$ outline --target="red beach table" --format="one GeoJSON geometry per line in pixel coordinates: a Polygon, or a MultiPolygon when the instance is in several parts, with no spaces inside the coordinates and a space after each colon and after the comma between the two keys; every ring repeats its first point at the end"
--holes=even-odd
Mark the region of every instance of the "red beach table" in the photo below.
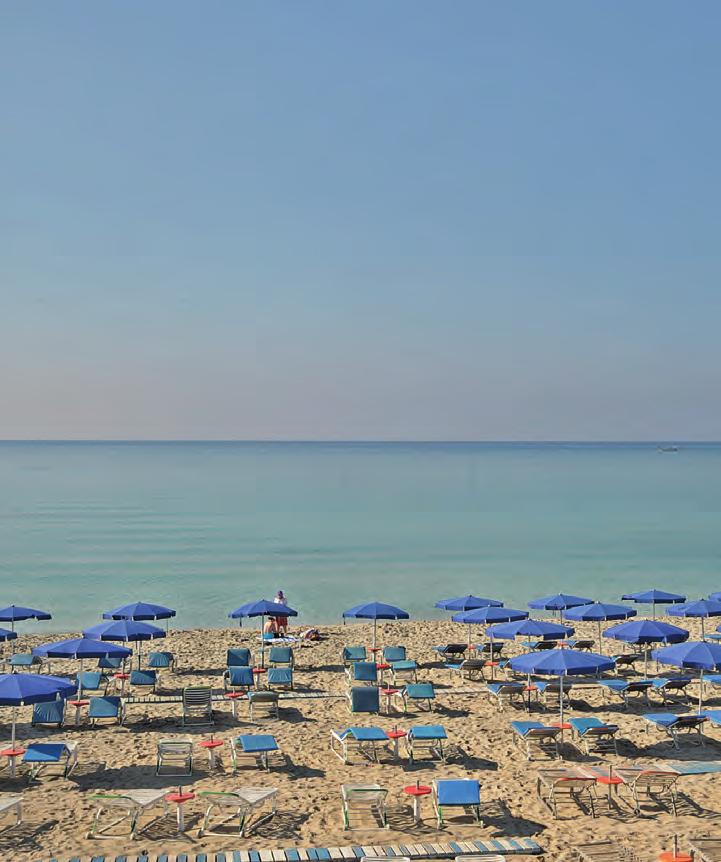
{"type": "Polygon", "coordinates": [[[390,669],[391,665],[385,662],[376,662],[376,668],[380,673],[380,678],[381,684],[383,680],[384,672],[390,669]]]}
{"type": "Polygon", "coordinates": [[[421,798],[432,793],[432,787],[425,785],[421,785],[417,783],[417,784],[407,786],[403,788],[403,792],[413,797],[413,808],[414,820],[417,825],[421,821],[421,798]]]}
{"type": "Polygon", "coordinates": [[[10,748],[0,751],[0,756],[8,757],[8,765],[10,774],[13,778],[16,773],[16,759],[25,753],[25,749],[15,747],[17,748],[10,748]]]}
{"type": "Polygon", "coordinates": [[[260,678],[261,675],[267,672],[267,669],[263,667],[252,667],[252,673],[254,674],[256,687],[258,687],[260,678]]]}
{"type": "Polygon", "coordinates": [[[392,697],[396,694],[400,692],[400,689],[389,687],[380,690],[380,693],[385,696],[387,700],[386,705],[386,710],[389,715],[391,711],[391,703],[392,697]]]}
{"type": "Polygon", "coordinates": [[[89,705],[89,701],[82,699],[77,699],[68,701],[69,704],[75,707],[75,717],[74,721],[76,728],[80,723],[80,719],[81,709],[89,705]]]}
{"type": "Polygon", "coordinates": [[[387,733],[388,738],[393,740],[394,745],[393,752],[396,759],[399,755],[399,740],[407,736],[407,732],[397,727],[387,733]]]}
{"type": "Polygon", "coordinates": [[[224,745],[224,741],[211,738],[210,740],[203,740],[199,742],[199,746],[207,750],[209,758],[209,766],[210,770],[214,770],[215,764],[216,750],[224,745]]]}
{"type": "Polygon", "coordinates": [[[181,834],[185,828],[183,806],[187,802],[195,799],[195,793],[191,792],[176,792],[165,795],[168,802],[175,803],[177,807],[177,816],[178,830],[181,834]]]}
{"type": "Polygon", "coordinates": [[[121,687],[120,692],[122,696],[124,694],[125,686],[126,681],[130,678],[130,674],[121,672],[113,674],[114,679],[121,681],[121,687]]]}
{"type": "Polygon", "coordinates": [[[236,719],[237,702],[245,696],[243,692],[228,692],[223,696],[231,702],[231,707],[232,715],[233,719],[236,719]]]}

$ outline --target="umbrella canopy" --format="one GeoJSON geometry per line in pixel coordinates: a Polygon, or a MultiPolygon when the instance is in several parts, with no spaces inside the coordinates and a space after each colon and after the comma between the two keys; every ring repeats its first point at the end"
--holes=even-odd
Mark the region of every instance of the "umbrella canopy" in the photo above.
{"type": "Polygon", "coordinates": [[[709,599],[716,601],[721,601],[721,592],[714,592],[710,594],[709,595],[709,599]]]}
{"type": "MultiPolygon", "coordinates": [[[[100,623],[83,630],[83,637],[105,641],[137,642],[166,637],[166,631],[149,623],[130,619],[121,619],[119,620],[112,620],[100,623]]],[[[138,668],[141,664],[141,650],[139,645],[138,652],[138,668]]]]}
{"type": "Polygon", "coordinates": [[[452,618],[453,622],[459,622],[467,624],[478,624],[485,625],[495,623],[511,622],[526,619],[530,614],[526,611],[508,608],[490,606],[454,614],[452,618]]]}
{"type": "Polygon", "coordinates": [[[13,706],[11,748],[15,749],[17,707],[25,705],[54,701],[59,697],[66,698],[74,695],[77,689],[75,684],[65,679],[46,675],[22,673],[0,675],[0,705],[7,706],[13,706]]]}
{"type": "Polygon", "coordinates": [[[602,636],[637,645],[657,643],[664,643],[671,644],[686,641],[689,636],[688,631],[679,627],[653,620],[639,619],[616,625],[604,631],[602,636]]]}
{"type": "Polygon", "coordinates": [[[0,622],[11,622],[11,631],[15,632],[15,622],[31,619],[40,620],[48,620],[52,619],[51,614],[37,609],[14,605],[11,605],[4,608],[0,609],[0,622]]]}
{"type": "Polygon", "coordinates": [[[552,622],[528,618],[521,620],[492,626],[487,630],[487,634],[495,639],[511,640],[518,636],[523,636],[535,638],[539,640],[555,640],[567,638],[574,634],[574,628],[552,622]]]}
{"type": "Polygon", "coordinates": [[[508,662],[513,670],[530,676],[532,674],[554,676],[559,677],[561,689],[559,698],[560,704],[560,723],[563,728],[563,711],[564,707],[563,688],[563,680],[566,675],[587,675],[596,674],[614,667],[613,660],[602,655],[570,649],[555,649],[542,652],[530,652],[512,659],[508,662]]]}
{"type": "Polygon", "coordinates": [[[675,605],[668,610],[669,615],[690,618],[701,618],[701,635],[702,641],[705,637],[705,631],[704,620],[709,617],[716,616],[721,616],[721,602],[710,599],[700,599],[675,605]]]}
{"type": "Polygon", "coordinates": [[[0,642],[17,639],[18,635],[16,631],[0,628],[0,642]]]}
{"type": "Polygon", "coordinates": [[[599,647],[602,652],[601,627],[601,623],[605,621],[625,619],[636,615],[636,610],[624,606],[599,602],[595,602],[590,604],[569,608],[565,615],[566,619],[582,621],[595,621],[597,624],[597,632],[599,647]]]}
{"type": "Polygon", "coordinates": [[[103,619],[109,619],[113,620],[126,619],[145,621],[150,620],[169,619],[176,616],[176,611],[172,609],[158,604],[143,602],[133,602],[119,607],[107,612],[103,613],[103,619]]]}
{"type": "Polygon", "coordinates": [[[395,606],[379,602],[371,602],[358,605],[342,613],[343,618],[371,619],[374,621],[373,634],[373,641],[372,648],[376,649],[377,619],[390,620],[409,619],[409,613],[395,606]]]}
{"type": "Polygon", "coordinates": [[[559,611],[562,618],[564,610],[578,606],[587,605],[593,603],[593,599],[559,593],[554,595],[547,596],[527,602],[530,609],[539,609],[559,611]]]}
{"type": "Polygon", "coordinates": [[[721,646],[700,641],[688,641],[686,642],[662,648],[652,651],[652,657],[659,662],[677,667],[698,670],[700,673],[699,698],[698,708],[701,712],[703,701],[703,671],[718,671],[721,667],[721,646]]]}
{"type": "Polygon", "coordinates": [[[263,629],[265,616],[297,616],[298,612],[290,607],[274,602],[264,599],[256,601],[249,602],[242,605],[229,613],[230,618],[242,620],[245,617],[261,617],[261,666],[264,666],[264,651],[265,641],[263,629]]]}
{"type": "Polygon", "coordinates": [[[655,620],[656,611],[655,609],[657,604],[667,604],[682,603],[686,601],[686,597],[681,595],[653,588],[648,590],[625,594],[621,597],[623,601],[631,601],[642,604],[651,604],[653,607],[653,615],[655,620]]]}
{"type": "Polygon", "coordinates": [[[503,607],[503,602],[493,599],[477,597],[472,595],[469,595],[460,597],[441,600],[435,603],[435,607],[445,610],[454,611],[465,611],[489,606],[499,607],[503,607]]]}
{"type": "MultiPolygon", "coordinates": [[[[112,643],[105,642],[91,638],[82,637],[53,643],[46,643],[32,649],[32,654],[52,658],[60,658],[80,660],[80,673],[82,674],[85,659],[109,657],[115,657],[126,658],[132,654],[132,650],[112,643]]],[[[82,675],[79,689],[79,697],[82,697],[82,675]]]]}

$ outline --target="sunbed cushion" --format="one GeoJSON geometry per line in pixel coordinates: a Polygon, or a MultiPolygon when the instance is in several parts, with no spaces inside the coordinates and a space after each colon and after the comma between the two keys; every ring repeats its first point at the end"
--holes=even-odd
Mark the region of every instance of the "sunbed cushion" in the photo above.
{"type": "Polygon", "coordinates": [[[586,717],[582,718],[573,718],[569,720],[569,722],[573,728],[581,735],[590,729],[604,728],[609,726],[596,717],[586,717]]]}
{"type": "Polygon", "coordinates": [[[383,657],[386,662],[391,662],[406,661],[406,648],[403,646],[386,646],[383,651],[383,657]]]}
{"type": "Polygon", "coordinates": [[[377,727],[350,727],[338,734],[342,739],[349,735],[353,736],[355,740],[360,742],[369,741],[384,741],[388,739],[386,731],[377,727]]]}
{"type": "Polygon", "coordinates": [[[254,679],[252,669],[247,666],[230,666],[227,671],[228,675],[228,681],[231,686],[254,686],[254,679]]]}
{"type": "Polygon", "coordinates": [[[421,740],[426,740],[447,739],[447,734],[445,728],[440,725],[424,725],[411,727],[408,734],[409,738],[413,738],[421,740]]]}
{"type": "Polygon", "coordinates": [[[275,739],[272,735],[260,734],[253,734],[249,735],[242,735],[237,738],[244,752],[251,753],[273,751],[278,750],[278,745],[275,739]]]}
{"type": "Polygon", "coordinates": [[[94,697],[90,699],[88,715],[91,718],[115,718],[119,713],[121,702],[120,697],[114,696],[108,696],[104,697],[94,697]]]}
{"type": "Polygon", "coordinates": [[[436,785],[437,798],[439,804],[449,806],[476,805],[480,805],[480,786],[478,781],[473,779],[456,779],[454,780],[437,780],[436,785]]]}
{"type": "Polygon", "coordinates": [[[67,749],[65,744],[61,743],[35,743],[28,746],[23,757],[23,762],[44,763],[51,763],[58,762],[65,753],[67,749]]]}
{"type": "Polygon", "coordinates": [[[293,672],[291,668],[274,668],[272,667],[268,669],[267,678],[268,685],[274,684],[281,685],[290,685],[293,681],[293,672]]]}
{"type": "Polygon", "coordinates": [[[147,671],[135,670],[131,672],[130,684],[138,686],[139,685],[154,686],[157,679],[155,671],[147,671]]]}
{"type": "Polygon", "coordinates": [[[415,660],[400,660],[398,661],[392,661],[391,666],[394,671],[409,670],[417,670],[417,664],[415,660]]]}
{"type": "Polygon", "coordinates": [[[676,686],[681,685],[686,686],[692,681],[691,678],[686,678],[679,677],[675,678],[657,678],[651,681],[653,686],[658,689],[665,687],[667,684],[671,683],[676,686]]]}
{"type": "Polygon", "coordinates": [[[512,689],[516,691],[523,691],[523,684],[516,682],[500,682],[496,683],[491,683],[487,684],[487,688],[492,694],[497,695],[501,689],[512,689]]]}
{"type": "Polygon", "coordinates": [[[435,698],[435,691],[432,683],[416,683],[405,686],[405,693],[407,697],[420,699],[431,699],[435,698]]]}
{"type": "Polygon", "coordinates": [[[531,730],[543,729],[546,727],[543,723],[536,721],[512,721],[511,724],[512,729],[522,737],[526,735],[531,730]]]}
{"type": "Polygon", "coordinates": [[[680,716],[670,713],[651,713],[641,716],[646,720],[657,725],[664,727],[669,727],[678,722],[680,716]]]}

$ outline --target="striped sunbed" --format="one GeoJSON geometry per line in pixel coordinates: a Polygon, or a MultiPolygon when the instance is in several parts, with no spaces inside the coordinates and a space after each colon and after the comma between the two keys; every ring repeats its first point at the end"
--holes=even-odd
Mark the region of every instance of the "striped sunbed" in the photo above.
{"type": "Polygon", "coordinates": [[[365,856],[384,857],[391,859],[398,856],[404,856],[419,860],[452,858],[458,855],[502,854],[507,855],[537,855],[543,852],[540,846],[533,838],[487,838],[468,841],[398,845],[376,845],[332,847],[272,849],[201,853],[118,855],[72,857],[68,860],[53,859],[49,862],[353,862],[365,856]]]}

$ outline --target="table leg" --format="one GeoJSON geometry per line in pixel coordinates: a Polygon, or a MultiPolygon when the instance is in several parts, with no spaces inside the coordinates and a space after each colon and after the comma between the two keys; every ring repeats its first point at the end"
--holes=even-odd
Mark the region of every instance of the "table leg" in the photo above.
{"type": "Polygon", "coordinates": [[[11,777],[15,777],[16,771],[16,760],[15,756],[8,756],[9,764],[9,769],[11,777]]]}
{"type": "Polygon", "coordinates": [[[416,824],[420,823],[421,819],[421,800],[419,796],[414,796],[414,820],[416,824]]]}
{"type": "Polygon", "coordinates": [[[183,804],[177,804],[177,817],[178,831],[182,833],[184,830],[184,819],[183,804]]]}
{"type": "Polygon", "coordinates": [[[76,705],[75,710],[75,726],[78,727],[80,723],[80,719],[81,707],[76,705]]]}

